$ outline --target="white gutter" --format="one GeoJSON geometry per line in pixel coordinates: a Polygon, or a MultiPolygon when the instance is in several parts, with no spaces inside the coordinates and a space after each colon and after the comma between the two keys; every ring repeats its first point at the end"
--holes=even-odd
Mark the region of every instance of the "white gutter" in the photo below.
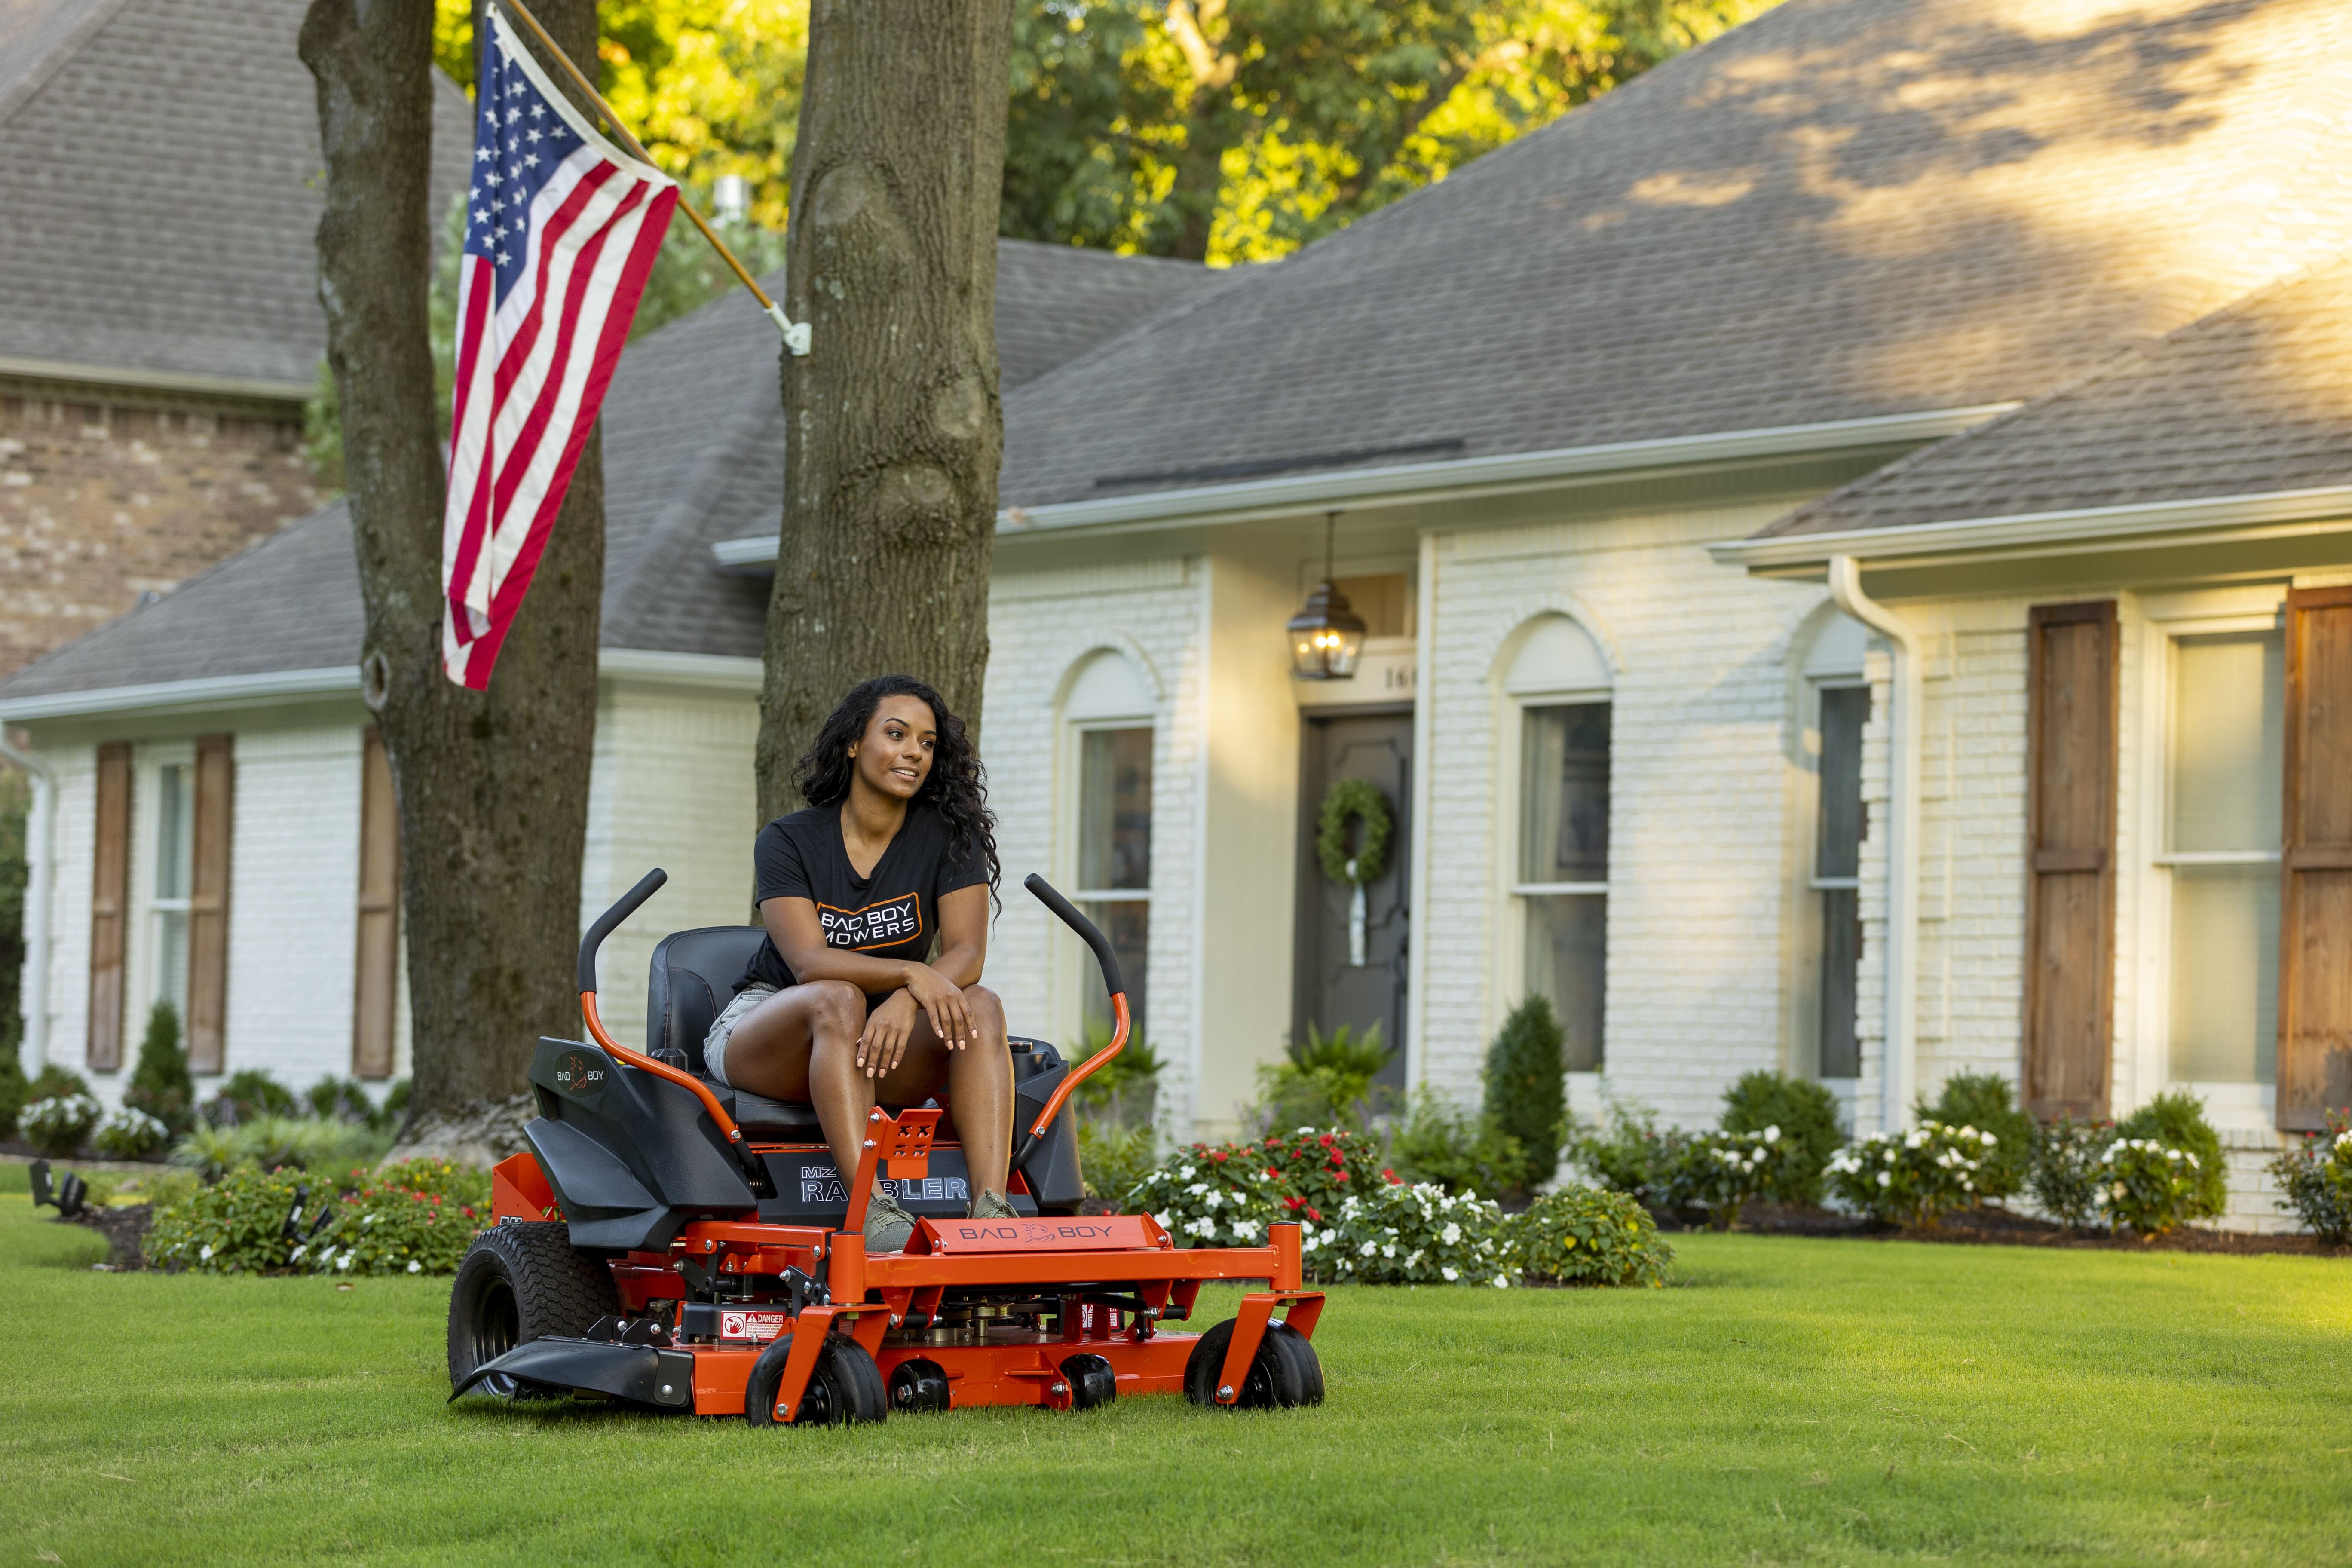
{"type": "Polygon", "coordinates": [[[24,769],[33,783],[26,840],[28,875],[24,910],[24,956],[20,994],[20,1009],[24,1026],[22,1039],[29,1058],[19,1062],[28,1078],[47,1066],[48,998],[51,956],[51,918],[56,857],[54,852],[57,783],[47,764],[13,744],[0,728],[0,756],[24,769]]]}
{"type": "Polygon", "coordinates": [[[356,664],[78,690],[0,700],[0,725],[58,718],[166,709],[238,707],[270,703],[291,698],[359,692],[359,669],[356,664]]]}
{"type": "MultiPolygon", "coordinates": [[[[1412,792],[1410,824],[1412,852],[1407,888],[1410,922],[1423,920],[1431,888],[1431,847],[1435,717],[1433,697],[1437,535],[1424,531],[1419,540],[1416,591],[1414,712],[1412,716],[1412,792]]],[[[1412,941],[1409,954],[1405,1051],[1409,1093],[1425,1082],[1428,955],[1430,942],[1412,941]]]]}
{"type": "Polygon", "coordinates": [[[0,375],[84,385],[102,385],[154,392],[243,398],[298,404],[305,403],[316,390],[310,384],[142,370],[0,355],[0,375]]]}
{"type": "Polygon", "coordinates": [[[1869,529],[1733,540],[1706,546],[1717,563],[1756,569],[1818,564],[1840,554],[1866,555],[1875,562],[1957,552],[2075,545],[2111,549],[2137,547],[2136,535],[2223,531],[2232,540],[2261,537],[2263,529],[2283,535],[2352,530],[2352,486],[2333,487],[1979,518],[1869,529]]]}
{"type": "Polygon", "coordinates": [[[1886,638],[1893,651],[1892,710],[1889,717],[1890,805],[1887,849],[1887,954],[1885,963],[1886,1008],[1882,1082],[1884,1130],[1892,1131],[1907,1127],[1916,1088],[1918,906],[1923,682],[1918,636],[1905,621],[1862,592],[1858,561],[1843,553],[1828,561],[1828,586],[1839,609],[1886,638]]]}
{"type": "MultiPolygon", "coordinates": [[[[1419,503],[1671,468],[1824,453],[1866,447],[1938,440],[1973,427],[2018,406],[2005,403],[1891,416],[1340,470],[1324,470],[999,511],[997,529],[1001,537],[1079,528],[1165,527],[1207,521],[1238,522],[1372,500],[1388,505],[1419,503]]],[[[711,552],[720,564],[737,569],[773,563],[778,538],[763,535],[717,542],[711,552]]]]}

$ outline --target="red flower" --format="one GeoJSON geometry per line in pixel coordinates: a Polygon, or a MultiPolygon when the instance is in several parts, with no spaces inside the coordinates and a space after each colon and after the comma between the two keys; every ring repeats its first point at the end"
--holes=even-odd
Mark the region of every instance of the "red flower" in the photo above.
{"type": "Polygon", "coordinates": [[[1390,1184],[1401,1185],[1404,1184],[1391,1168],[1383,1168],[1381,1173],[1390,1184]]]}
{"type": "Polygon", "coordinates": [[[1349,1180],[1348,1173],[1343,1169],[1336,1169],[1333,1173],[1333,1179],[1338,1182],[1345,1182],[1349,1180]]]}
{"type": "Polygon", "coordinates": [[[1271,1169],[1267,1169],[1265,1173],[1269,1179],[1280,1180],[1280,1174],[1277,1171],[1271,1169]]]}
{"type": "Polygon", "coordinates": [[[1317,1223],[1321,1223],[1323,1219],[1320,1212],[1309,1205],[1305,1211],[1308,1218],[1317,1223]]]}
{"type": "Polygon", "coordinates": [[[1230,1156],[1223,1151],[1212,1151],[1209,1154],[1210,1158],[1220,1163],[1226,1161],[1230,1156]]]}
{"type": "Polygon", "coordinates": [[[1304,1205],[1305,1200],[1301,1196],[1293,1195],[1285,1200],[1286,1207],[1295,1212],[1304,1205]]]}
{"type": "Polygon", "coordinates": [[[1327,1133],[1321,1136],[1319,1142],[1322,1146],[1328,1148],[1334,1147],[1335,1140],[1330,1134],[1327,1133]]]}

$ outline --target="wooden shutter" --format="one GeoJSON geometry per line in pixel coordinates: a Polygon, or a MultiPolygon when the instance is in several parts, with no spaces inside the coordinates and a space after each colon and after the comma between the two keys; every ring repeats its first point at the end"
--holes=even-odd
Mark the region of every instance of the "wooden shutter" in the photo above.
{"type": "Polygon", "coordinates": [[[2352,586],[2291,591],[2286,610],[2284,784],[2276,1121],[2283,1131],[2323,1131],[2326,1110],[2352,1105],[2352,586]]]}
{"type": "Polygon", "coordinates": [[[2104,1117],[2107,1113],[2115,967],[2116,836],[2119,627],[2114,601],[2033,607],[2029,616],[2029,844],[2023,1071],[2027,1109],[2039,1118],[2061,1114],[2104,1117]]]}
{"type": "Polygon", "coordinates": [[[399,860],[397,808],[388,758],[381,731],[372,727],[364,732],[360,830],[352,1068],[354,1075],[366,1080],[390,1078],[394,1067],[398,963],[399,860]]]}
{"type": "Polygon", "coordinates": [[[188,945],[187,1055],[192,1072],[216,1073],[224,1070],[226,1000],[234,781],[233,737],[224,734],[197,737],[194,773],[188,945]]]}
{"type": "Polygon", "coordinates": [[[124,979],[131,795],[131,748],[128,742],[109,742],[97,747],[88,1034],[85,1065],[92,1071],[112,1071],[121,1068],[123,1045],[124,979]]]}

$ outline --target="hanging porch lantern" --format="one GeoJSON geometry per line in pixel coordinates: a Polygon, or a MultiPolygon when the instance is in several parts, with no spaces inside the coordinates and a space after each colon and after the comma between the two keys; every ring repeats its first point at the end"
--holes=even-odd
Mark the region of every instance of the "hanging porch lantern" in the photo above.
{"type": "Polygon", "coordinates": [[[1333,582],[1335,512],[1327,513],[1327,559],[1324,578],[1308,595],[1302,612],[1287,623],[1296,677],[1307,679],[1348,679],[1355,676],[1367,624],[1352,612],[1348,600],[1333,582]]]}

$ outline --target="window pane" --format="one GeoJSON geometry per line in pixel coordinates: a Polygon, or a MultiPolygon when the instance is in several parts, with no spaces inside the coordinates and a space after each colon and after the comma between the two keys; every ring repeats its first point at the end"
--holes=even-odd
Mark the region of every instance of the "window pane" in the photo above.
{"type": "Polygon", "coordinates": [[[2176,851],[2278,849],[2281,843],[2283,714],[2283,639],[2276,631],[2179,638],[2175,645],[2169,847],[2176,851]]]}
{"type": "Polygon", "coordinates": [[[1520,881],[1529,883],[1598,882],[1607,879],[1611,708],[1606,702],[1528,708],[1524,714],[1520,881]]]}
{"type": "Polygon", "coordinates": [[[1149,889],[1150,879],[1150,842],[1152,728],[1087,731],[1081,735],[1078,884],[1087,890],[1149,889]]]}
{"type": "Polygon", "coordinates": [[[159,899],[180,899],[189,896],[193,832],[190,769],[181,763],[158,768],[158,824],[154,896],[159,899]]]}
{"type": "Polygon", "coordinates": [[[1822,689],[1819,693],[1820,773],[1816,876],[1843,878],[1858,876],[1860,846],[1864,832],[1862,789],[1863,731],[1870,713],[1870,692],[1866,687],[1822,689]]]}
{"type": "Polygon", "coordinates": [[[188,971],[187,913],[178,910],[164,910],[156,912],[157,968],[154,982],[154,1000],[169,1001],[182,1018],[185,1019],[188,971]]]}
{"type": "Polygon", "coordinates": [[[1822,913],[1818,1075],[1822,1078],[1853,1078],[1860,1076],[1860,1050],[1856,1033],[1857,974],[1863,940],[1856,889],[1831,889],[1818,892],[1822,913]]]}
{"type": "MultiPolygon", "coordinates": [[[[1139,1031],[1146,1014],[1150,904],[1145,900],[1088,900],[1078,907],[1102,931],[1113,948],[1127,989],[1131,1023],[1139,1031]]],[[[1096,963],[1089,950],[1082,959],[1084,1015],[1090,1030],[1097,1026],[1107,1031],[1111,1025],[1108,1000],[1096,963]]]]}
{"type": "Polygon", "coordinates": [[[1564,1056],[1570,1070],[1594,1071],[1602,1068],[1605,981],[1606,895],[1536,895],[1526,900],[1526,975],[1528,991],[1549,996],[1565,1031],[1564,1056]]]}
{"type": "Polygon", "coordinates": [[[2180,867],[2172,869],[2170,1077],[2175,1081],[2271,1083],[2275,1079],[2277,947],[2280,897],[2277,871],[2270,866],[2180,867]]]}

